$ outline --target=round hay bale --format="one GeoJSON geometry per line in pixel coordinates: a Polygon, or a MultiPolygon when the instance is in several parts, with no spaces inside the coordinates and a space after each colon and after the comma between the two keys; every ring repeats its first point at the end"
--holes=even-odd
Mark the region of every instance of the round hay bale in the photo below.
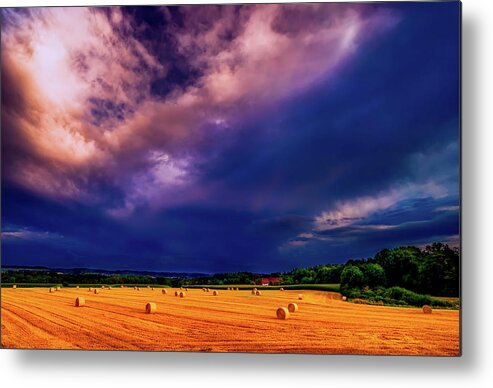
{"type": "Polygon", "coordinates": [[[256,294],[256,290],[254,289],[252,289],[251,294],[254,295],[256,294]]]}
{"type": "Polygon", "coordinates": [[[166,289],[162,289],[162,294],[166,295],[167,294],[167,290],[166,289]]]}
{"type": "Polygon", "coordinates": [[[185,291],[188,292],[188,288],[185,288],[185,291]]]}
{"type": "Polygon", "coordinates": [[[347,297],[346,296],[342,296],[342,300],[345,301],[347,301],[347,297]]]}
{"type": "Polygon", "coordinates": [[[85,298],[81,297],[77,297],[75,301],[75,306],[77,307],[81,307],[85,305],[85,298]]]}
{"type": "Polygon", "coordinates": [[[218,291],[216,290],[213,291],[213,296],[218,296],[218,291]]]}
{"type": "Polygon", "coordinates": [[[154,291],[154,287],[152,287],[151,290],[154,291]]]}
{"type": "Polygon", "coordinates": [[[79,285],[78,286],[77,284],[76,289],[79,289],[79,285]]]}
{"type": "Polygon", "coordinates": [[[150,288],[149,284],[148,286],[147,284],[147,288],[150,288]]]}
{"type": "Polygon", "coordinates": [[[156,303],[153,303],[151,302],[146,304],[146,308],[145,309],[147,314],[152,314],[156,312],[157,310],[157,308],[156,303]]]}
{"type": "Polygon", "coordinates": [[[298,300],[303,300],[303,294],[298,294],[298,300]]]}
{"type": "Polygon", "coordinates": [[[93,288],[91,287],[89,287],[88,291],[91,292],[93,291],[93,288]]]}
{"type": "Polygon", "coordinates": [[[61,287],[57,286],[56,289],[56,291],[60,291],[61,287]]]}
{"type": "Polygon", "coordinates": [[[123,284],[122,286],[121,284],[120,288],[124,288],[123,284]]]}
{"type": "Polygon", "coordinates": [[[54,288],[50,288],[49,291],[51,293],[53,293],[55,291],[54,288]]]}
{"type": "Polygon", "coordinates": [[[140,291],[140,287],[137,287],[137,291],[140,291]]]}
{"type": "Polygon", "coordinates": [[[262,296],[261,291],[257,290],[255,293],[256,296],[261,296],[261,294],[262,296]]]}
{"type": "Polygon", "coordinates": [[[210,289],[208,288],[207,287],[206,292],[210,292],[210,289]]]}
{"type": "Polygon", "coordinates": [[[429,305],[425,305],[422,307],[423,313],[427,314],[431,314],[432,313],[432,309],[429,305]]]}
{"type": "Polygon", "coordinates": [[[99,294],[99,289],[94,288],[96,289],[94,289],[94,294],[99,294]]]}
{"type": "Polygon", "coordinates": [[[177,291],[175,291],[175,297],[178,297],[179,296],[179,292],[177,291]]]}
{"type": "Polygon", "coordinates": [[[206,292],[206,288],[202,288],[202,291],[205,292],[206,292]]]}
{"type": "Polygon", "coordinates": [[[288,308],[289,312],[292,313],[297,312],[298,310],[298,305],[295,303],[289,303],[288,308]]]}
{"type": "Polygon", "coordinates": [[[17,287],[15,284],[11,287],[14,289],[18,288],[17,287]]]}
{"type": "Polygon", "coordinates": [[[179,296],[180,298],[184,298],[186,295],[186,293],[182,291],[183,292],[180,292],[179,296]]]}
{"type": "Polygon", "coordinates": [[[284,307],[281,307],[277,309],[276,314],[277,318],[280,319],[284,320],[289,318],[290,316],[290,314],[288,309],[284,307]]]}
{"type": "Polygon", "coordinates": [[[281,292],[284,291],[284,288],[281,287],[280,290],[281,292]]]}

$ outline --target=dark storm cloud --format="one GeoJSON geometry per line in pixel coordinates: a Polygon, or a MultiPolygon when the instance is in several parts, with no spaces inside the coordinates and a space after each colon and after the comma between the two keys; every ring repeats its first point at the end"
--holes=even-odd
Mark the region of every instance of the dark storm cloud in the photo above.
{"type": "Polygon", "coordinates": [[[166,7],[40,10],[29,13],[2,11],[7,26],[2,31],[2,188],[3,260],[7,263],[213,272],[235,270],[270,271],[370,255],[385,247],[451,240],[458,234],[459,100],[458,5],[451,3],[406,4],[166,7]]]}
{"type": "MultiPolygon", "coordinates": [[[[343,71],[336,82],[321,83],[309,93],[294,99],[273,112],[263,121],[253,123],[251,128],[236,136],[222,158],[218,158],[215,164],[207,164],[202,176],[214,180],[232,179],[231,186],[239,191],[234,194],[253,198],[267,188],[271,188],[271,194],[268,198],[273,206],[280,205],[292,197],[287,209],[297,205],[300,196],[308,206],[327,206],[327,202],[363,195],[387,188],[398,181],[424,180],[428,178],[441,179],[443,174],[453,173],[453,180],[457,182],[458,151],[456,146],[436,168],[421,171],[420,166],[443,152],[447,147],[458,142],[458,68],[449,64],[458,62],[458,50],[440,49],[444,42],[457,40],[450,29],[442,28],[432,35],[416,21],[412,12],[410,18],[403,18],[397,30],[379,42],[379,46],[367,48],[365,54],[343,71]],[[416,155],[423,157],[416,161],[416,155]]],[[[430,13],[430,22],[437,16],[430,13]]]]}

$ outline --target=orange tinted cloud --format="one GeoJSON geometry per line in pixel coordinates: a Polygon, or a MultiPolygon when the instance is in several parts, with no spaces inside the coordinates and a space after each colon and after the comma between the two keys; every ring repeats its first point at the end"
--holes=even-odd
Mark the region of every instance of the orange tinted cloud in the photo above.
{"type": "Polygon", "coordinates": [[[5,133],[16,140],[20,155],[9,155],[8,179],[49,196],[87,199],[94,195],[91,182],[96,177],[104,177],[125,193],[126,199],[122,209],[108,209],[116,215],[140,201],[167,201],[192,178],[189,173],[194,164],[189,159],[201,143],[211,125],[218,128],[217,141],[221,142],[221,128],[236,128],[240,120],[305,90],[322,79],[334,76],[339,66],[354,54],[362,40],[395,23],[395,17],[385,12],[363,7],[357,9],[343,5],[324,7],[315,3],[291,6],[267,5],[245,7],[238,11],[235,7],[206,7],[200,15],[191,8],[182,8],[185,21],[201,17],[200,23],[188,23],[182,29],[171,23],[163,28],[174,40],[151,43],[160,51],[173,42],[175,48],[199,74],[194,83],[182,88],[176,87],[164,98],[153,95],[149,87],[155,79],[166,75],[171,65],[151,50],[149,42],[139,36],[141,26],[118,8],[37,8],[26,12],[4,11],[8,22],[2,33],[2,69],[7,85],[15,85],[18,98],[2,104],[2,122],[5,133]],[[95,120],[95,103],[104,119],[95,120]],[[168,156],[166,162],[152,158],[155,154],[168,156]],[[299,18],[302,24],[311,28],[299,28],[299,18]]]}

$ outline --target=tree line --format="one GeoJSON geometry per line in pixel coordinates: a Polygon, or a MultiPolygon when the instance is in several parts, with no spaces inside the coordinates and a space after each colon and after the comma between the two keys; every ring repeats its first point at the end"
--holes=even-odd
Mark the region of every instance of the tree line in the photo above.
{"type": "Polygon", "coordinates": [[[326,284],[340,284],[340,291],[351,297],[365,297],[379,300],[398,299],[406,292],[439,296],[459,296],[459,271],[460,267],[459,250],[442,243],[434,243],[422,249],[414,246],[409,246],[382,250],[370,259],[350,260],[344,264],[328,264],[305,268],[297,268],[286,272],[266,274],[257,274],[249,272],[220,273],[205,277],[191,278],[181,278],[155,277],[139,275],[109,275],[85,273],[70,274],[45,271],[3,271],[1,275],[2,283],[80,284],[151,284],[174,287],[185,285],[258,285],[262,277],[282,277],[281,285],[326,284]]]}
{"type": "Polygon", "coordinates": [[[377,253],[374,258],[363,260],[351,260],[346,263],[340,277],[340,290],[369,288],[374,289],[381,287],[401,287],[417,293],[439,296],[459,296],[459,278],[460,262],[458,249],[441,243],[435,243],[422,249],[412,246],[389,249],[385,249],[377,253]]]}

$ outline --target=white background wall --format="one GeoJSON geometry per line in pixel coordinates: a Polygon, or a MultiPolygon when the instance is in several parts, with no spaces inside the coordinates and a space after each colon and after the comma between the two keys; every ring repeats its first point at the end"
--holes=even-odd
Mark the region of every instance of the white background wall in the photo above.
{"type": "MultiPolygon", "coordinates": [[[[437,387],[486,387],[488,379],[493,381],[493,351],[492,334],[493,288],[490,280],[493,275],[493,228],[492,224],[493,176],[493,96],[491,92],[493,85],[493,0],[463,0],[463,194],[463,257],[463,358],[311,356],[231,354],[155,353],[115,352],[33,351],[0,350],[0,387],[81,387],[88,388],[97,386],[138,387],[154,386],[167,387],[232,387],[236,388],[258,386],[280,387],[287,386],[313,387],[318,386],[336,387],[359,386],[369,388],[432,386],[437,387]]],[[[139,2],[135,0],[43,0],[39,1],[17,0],[2,0],[1,6],[125,4],[161,4],[173,2],[150,0],[139,2]]],[[[200,3],[200,1],[182,0],[187,3],[200,3]]],[[[215,3],[232,2],[222,0],[215,3]]]]}

